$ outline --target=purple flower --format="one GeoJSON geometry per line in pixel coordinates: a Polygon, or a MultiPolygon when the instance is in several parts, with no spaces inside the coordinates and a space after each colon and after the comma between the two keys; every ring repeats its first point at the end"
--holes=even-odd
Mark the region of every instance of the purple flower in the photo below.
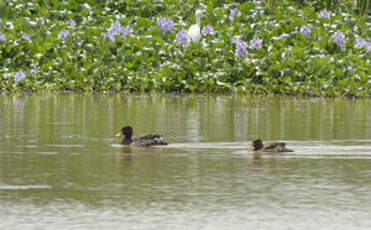
{"type": "Polygon", "coordinates": [[[6,37],[1,31],[0,34],[0,41],[4,42],[5,40],[6,42],[6,37]]]}
{"type": "Polygon", "coordinates": [[[168,31],[172,32],[174,28],[174,24],[172,20],[168,18],[162,17],[158,17],[157,20],[157,26],[161,29],[163,33],[166,33],[168,31]]]}
{"type": "Polygon", "coordinates": [[[368,41],[366,47],[367,47],[367,51],[371,51],[371,41],[368,41]]]}
{"type": "Polygon", "coordinates": [[[202,32],[203,35],[205,36],[213,32],[214,31],[212,26],[210,25],[206,25],[208,26],[203,27],[202,32]]]}
{"type": "Polygon", "coordinates": [[[109,30],[107,32],[105,36],[112,40],[114,43],[115,39],[115,36],[121,34],[121,37],[125,39],[131,33],[133,33],[133,29],[129,26],[125,27],[125,28],[120,25],[119,21],[115,21],[111,26],[109,30]]]}
{"type": "Polygon", "coordinates": [[[67,40],[69,36],[69,31],[68,31],[64,29],[62,29],[58,34],[58,38],[63,40],[67,40]]]}
{"type": "Polygon", "coordinates": [[[334,33],[334,42],[339,46],[341,50],[344,50],[345,48],[345,35],[341,32],[338,31],[334,33]]]}
{"type": "Polygon", "coordinates": [[[45,20],[43,20],[45,19],[41,20],[40,24],[43,25],[45,25],[45,20]]]}
{"type": "Polygon", "coordinates": [[[25,73],[21,70],[17,72],[16,72],[14,76],[14,79],[16,83],[21,80],[25,78],[25,73]]]}
{"type": "Polygon", "coordinates": [[[22,39],[29,41],[30,40],[30,36],[26,33],[24,33],[22,37],[22,39]]]}
{"type": "Polygon", "coordinates": [[[32,68],[30,72],[33,73],[38,73],[39,71],[38,67],[33,67],[35,68],[32,68]]]}
{"type": "Polygon", "coordinates": [[[305,25],[303,25],[302,27],[301,25],[300,32],[305,35],[306,35],[309,39],[311,35],[311,31],[310,28],[305,25]]]}
{"type": "Polygon", "coordinates": [[[236,37],[234,37],[231,39],[233,43],[237,43],[236,44],[235,54],[243,58],[247,55],[247,44],[243,41],[236,37]]]}
{"type": "Polygon", "coordinates": [[[230,19],[233,20],[233,19],[241,16],[241,11],[236,8],[235,8],[231,10],[230,13],[230,19]]]}
{"type": "Polygon", "coordinates": [[[240,39],[238,37],[234,36],[233,38],[232,36],[231,42],[233,43],[237,43],[240,39]]]}
{"type": "Polygon", "coordinates": [[[76,25],[76,22],[72,19],[70,20],[68,20],[67,22],[73,29],[76,25]]]}
{"type": "Polygon", "coordinates": [[[254,49],[260,49],[262,45],[261,44],[261,39],[257,38],[253,38],[250,42],[250,47],[254,49]]]}
{"type": "Polygon", "coordinates": [[[367,43],[364,39],[360,38],[358,39],[357,39],[356,43],[355,48],[358,48],[367,47],[367,43]]]}
{"type": "Polygon", "coordinates": [[[185,47],[187,46],[189,42],[189,37],[188,39],[187,32],[183,29],[177,33],[176,36],[176,41],[177,45],[182,44],[184,48],[185,47]]]}
{"type": "Polygon", "coordinates": [[[320,18],[326,18],[330,19],[330,15],[329,12],[328,12],[325,10],[324,10],[320,12],[318,16],[320,18]]]}
{"type": "Polygon", "coordinates": [[[128,26],[124,28],[121,28],[121,37],[125,39],[126,39],[126,38],[129,34],[133,33],[133,29],[129,26],[128,26]]]}
{"type": "Polygon", "coordinates": [[[114,34],[118,34],[120,33],[122,28],[119,21],[117,20],[112,24],[110,29],[116,33],[114,34]]]}
{"type": "Polygon", "coordinates": [[[105,35],[105,37],[109,38],[110,39],[114,42],[115,40],[115,36],[116,34],[114,30],[110,29],[109,29],[105,35]]]}

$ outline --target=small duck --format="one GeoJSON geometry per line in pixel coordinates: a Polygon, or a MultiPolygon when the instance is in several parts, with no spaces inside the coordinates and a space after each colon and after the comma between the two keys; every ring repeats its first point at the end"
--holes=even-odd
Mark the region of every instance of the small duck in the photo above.
{"type": "Polygon", "coordinates": [[[253,151],[266,152],[294,152],[294,150],[289,149],[285,147],[286,145],[286,143],[282,142],[274,142],[263,145],[263,141],[261,139],[257,139],[252,142],[253,151]]]}
{"type": "Polygon", "coordinates": [[[117,137],[121,136],[125,136],[121,143],[123,145],[140,146],[144,146],[149,147],[147,146],[162,145],[167,145],[167,143],[163,140],[161,136],[157,134],[149,134],[133,137],[132,138],[133,132],[133,128],[130,126],[124,126],[118,134],[116,134],[117,137]]]}

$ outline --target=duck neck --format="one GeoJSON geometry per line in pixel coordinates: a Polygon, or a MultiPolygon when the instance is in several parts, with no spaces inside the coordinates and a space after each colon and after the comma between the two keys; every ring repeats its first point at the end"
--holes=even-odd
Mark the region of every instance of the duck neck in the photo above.
{"type": "Polygon", "coordinates": [[[263,149],[263,145],[261,144],[257,144],[256,146],[255,144],[253,151],[257,151],[263,149]]]}
{"type": "Polygon", "coordinates": [[[123,145],[127,145],[131,144],[132,141],[131,136],[132,135],[129,135],[125,136],[125,137],[122,142],[123,145]]]}

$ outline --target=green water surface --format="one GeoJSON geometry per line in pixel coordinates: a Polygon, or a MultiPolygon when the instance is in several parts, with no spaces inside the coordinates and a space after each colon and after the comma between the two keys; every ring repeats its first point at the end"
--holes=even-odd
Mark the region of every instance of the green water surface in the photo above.
{"type": "Polygon", "coordinates": [[[0,229],[371,229],[371,102],[368,98],[363,100],[283,97],[224,95],[180,95],[114,94],[101,95],[91,94],[22,94],[0,96],[0,229]],[[133,125],[135,134],[160,133],[170,144],[164,147],[140,148],[124,148],[118,145],[121,140],[114,135],[126,124],[133,125]],[[256,138],[285,141],[296,152],[284,154],[254,154],[249,148],[250,142],[256,138]]]}

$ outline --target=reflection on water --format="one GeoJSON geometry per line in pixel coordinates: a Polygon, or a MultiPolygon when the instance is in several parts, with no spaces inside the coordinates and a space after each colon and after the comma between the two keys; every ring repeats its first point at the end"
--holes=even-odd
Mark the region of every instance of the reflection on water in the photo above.
{"type": "Polygon", "coordinates": [[[123,229],[179,229],[319,229],[371,229],[370,199],[371,193],[371,100],[269,97],[255,97],[231,95],[137,95],[117,94],[107,95],[85,94],[25,95],[0,95],[0,229],[123,229]],[[130,148],[117,145],[121,141],[114,136],[124,124],[132,124],[135,134],[154,132],[162,134],[171,145],[151,148],[130,148]],[[281,154],[253,154],[249,148],[251,141],[257,137],[267,140],[283,140],[296,152],[281,154]]]}

